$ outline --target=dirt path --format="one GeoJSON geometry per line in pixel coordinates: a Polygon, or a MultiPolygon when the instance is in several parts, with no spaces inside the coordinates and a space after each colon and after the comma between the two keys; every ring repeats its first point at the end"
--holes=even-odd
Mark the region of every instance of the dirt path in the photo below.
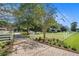
{"type": "Polygon", "coordinates": [[[48,46],[49,45],[46,45],[36,42],[32,40],[26,39],[22,39],[24,40],[18,40],[14,43],[13,50],[15,51],[8,56],[79,56],[79,54],[78,54],[71,52],[60,49],[48,46]]]}

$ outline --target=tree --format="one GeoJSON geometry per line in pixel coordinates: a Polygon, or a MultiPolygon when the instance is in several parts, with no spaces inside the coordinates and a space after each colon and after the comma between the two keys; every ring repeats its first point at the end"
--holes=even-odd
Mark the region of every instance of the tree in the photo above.
{"type": "Polygon", "coordinates": [[[71,31],[76,31],[77,26],[77,22],[72,22],[71,25],[71,31]]]}
{"type": "Polygon", "coordinates": [[[62,31],[68,31],[69,30],[68,27],[61,24],[60,25],[59,23],[60,31],[64,32],[62,31]]]}
{"type": "Polygon", "coordinates": [[[63,26],[60,28],[62,32],[65,31],[67,31],[67,28],[64,26],[63,26]]]}
{"type": "Polygon", "coordinates": [[[21,13],[22,14],[20,11],[21,10],[14,10],[13,15],[14,16],[16,20],[15,21],[15,26],[16,26],[18,31],[20,31],[20,28],[21,24],[20,24],[22,20],[21,16],[22,17],[21,13]]]}
{"type": "Polygon", "coordinates": [[[35,10],[37,10],[35,12],[37,16],[37,18],[38,18],[40,22],[39,21],[40,26],[42,29],[44,40],[46,37],[46,35],[47,29],[53,25],[56,25],[57,21],[56,23],[54,16],[56,12],[55,13],[55,8],[52,7],[54,6],[50,7],[48,4],[44,4],[40,5],[40,3],[35,10]]]}
{"type": "Polygon", "coordinates": [[[36,8],[37,4],[31,4],[33,3],[29,4],[21,4],[21,5],[19,9],[21,13],[22,11],[21,16],[22,20],[21,24],[25,27],[27,28],[27,34],[29,34],[29,31],[30,27],[33,27],[34,19],[35,15],[34,17],[34,11],[33,13],[35,6],[36,8]]]}
{"type": "MultiPolygon", "coordinates": [[[[55,8],[53,8],[53,6],[51,7],[48,4],[32,4],[31,2],[30,4],[22,4],[20,5],[19,9],[18,9],[21,14],[19,14],[19,15],[21,15],[20,18],[22,20],[20,21],[21,23],[20,23],[22,26],[27,28],[27,34],[30,28],[41,27],[42,30],[44,35],[44,40],[46,35],[47,30],[50,26],[52,26],[52,25],[56,25],[57,22],[55,20],[54,16],[56,12],[55,12],[55,8]]],[[[16,17],[18,17],[17,15],[16,17]]],[[[15,13],[16,14],[16,13],[15,13]]],[[[18,15],[18,14],[17,14],[18,15]]]]}
{"type": "Polygon", "coordinates": [[[20,18],[18,20],[20,20],[20,21],[17,21],[17,23],[19,23],[21,27],[24,27],[27,28],[27,32],[29,34],[29,29],[35,27],[36,26],[39,27],[40,24],[40,20],[39,19],[40,19],[40,15],[42,12],[39,12],[39,5],[41,5],[41,4],[32,4],[32,3],[31,4],[21,4],[18,10],[14,13],[16,17],[16,18],[20,18]],[[18,14],[21,16],[19,17],[18,14]],[[39,15],[38,12],[39,12],[39,15]],[[18,13],[18,12],[20,12],[18,13]],[[22,22],[20,23],[20,22],[22,22]],[[20,19],[21,19],[21,20],[20,19]]]}
{"type": "MultiPolygon", "coordinates": [[[[4,23],[6,28],[7,26],[10,31],[12,28],[12,23],[10,23],[14,20],[13,17],[15,16],[11,15],[14,13],[12,13],[15,8],[14,8],[16,4],[0,4],[0,18],[1,22],[6,22],[4,23]]],[[[3,26],[2,24],[1,26],[3,26]]]]}
{"type": "Polygon", "coordinates": [[[8,22],[6,20],[2,20],[1,18],[0,23],[0,27],[4,27],[8,26],[8,22]]]}

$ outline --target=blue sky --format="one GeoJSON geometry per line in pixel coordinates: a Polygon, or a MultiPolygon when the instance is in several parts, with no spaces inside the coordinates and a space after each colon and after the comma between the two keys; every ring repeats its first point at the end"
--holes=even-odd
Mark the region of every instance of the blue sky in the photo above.
{"type": "Polygon", "coordinates": [[[67,19],[67,21],[65,18],[65,22],[60,19],[63,18],[63,17],[58,14],[59,16],[58,22],[63,23],[61,24],[70,26],[70,22],[71,23],[75,21],[78,22],[78,28],[79,26],[79,4],[75,3],[57,3],[53,5],[63,14],[63,16],[64,14],[67,19]]]}
{"type": "MultiPolygon", "coordinates": [[[[49,2],[49,5],[53,6],[54,5],[64,16],[68,19],[65,19],[65,23],[63,20],[60,20],[64,17],[61,15],[59,14],[61,13],[57,13],[58,15],[57,21],[62,24],[70,27],[70,24],[73,22],[78,22],[78,28],[79,26],[79,4],[77,3],[54,3],[50,4],[49,2]]],[[[19,4],[16,5],[17,4],[15,4],[17,8],[18,8],[19,4]]]]}

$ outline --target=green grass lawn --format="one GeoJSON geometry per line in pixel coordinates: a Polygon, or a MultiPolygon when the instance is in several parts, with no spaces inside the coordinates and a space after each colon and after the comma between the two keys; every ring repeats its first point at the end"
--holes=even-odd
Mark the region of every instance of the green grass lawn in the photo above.
{"type": "MultiPolygon", "coordinates": [[[[57,33],[46,33],[46,38],[51,39],[55,38],[56,39],[63,40],[69,35],[73,33],[60,32],[57,33]]],[[[40,34],[33,34],[35,35],[31,34],[30,33],[30,37],[33,38],[39,38],[39,37],[43,38],[43,33],[41,32],[38,33],[40,34]]]]}
{"type": "Polygon", "coordinates": [[[79,33],[76,33],[72,35],[65,40],[64,41],[65,45],[70,46],[72,48],[76,48],[79,53],[79,33]]]}

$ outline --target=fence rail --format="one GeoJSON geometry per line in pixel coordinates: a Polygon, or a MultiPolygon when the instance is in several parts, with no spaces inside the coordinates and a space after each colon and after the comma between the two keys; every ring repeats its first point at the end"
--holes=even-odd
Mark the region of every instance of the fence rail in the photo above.
{"type": "Polygon", "coordinates": [[[9,40],[13,39],[13,32],[11,31],[0,31],[0,40],[9,40]]]}

